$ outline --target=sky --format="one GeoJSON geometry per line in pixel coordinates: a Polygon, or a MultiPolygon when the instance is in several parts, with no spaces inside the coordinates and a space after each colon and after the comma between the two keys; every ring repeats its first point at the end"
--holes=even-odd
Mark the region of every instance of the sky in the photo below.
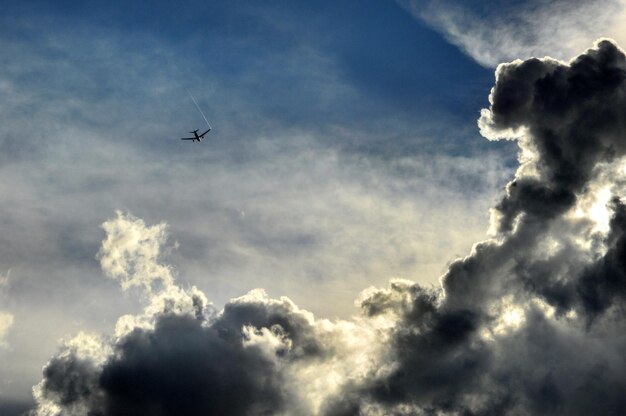
{"type": "Polygon", "coordinates": [[[5,55],[0,70],[0,193],[0,414],[15,415],[388,415],[590,414],[620,414],[626,407],[620,393],[626,387],[623,307],[626,296],[624,183],[626,67],[620,45],[626,45],[626,5],[621,1],[436,1],[420,0],[218,1],[5,2],[0,9],[0,44],[5,55]],[[201,144],[178,140],[207,124],[192,102],[191,93],[214,128],[201,144]]]}

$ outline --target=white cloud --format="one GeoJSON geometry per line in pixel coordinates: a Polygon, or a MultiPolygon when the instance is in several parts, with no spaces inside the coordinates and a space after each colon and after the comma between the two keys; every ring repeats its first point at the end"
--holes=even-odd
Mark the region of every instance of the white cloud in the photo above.
{"type": "Polygon", "coordinates": [[[622,0],[596,1],[585,2],[581,1],[528,1],[506,8],[502,3],[484,4],[471,6],[464,2],[454,0],[441,2],[412,0],[398,0],[398,2],[415,16],[440,31],[453,43],[484,66],[494,67],[499,63],[521,58],[550,56],[562,60],[567,60],[590,47],[593,41],[600,37],[610,37],[621,43],[626,43],[626,2],[622,0]]]}
{"type": "MultiPolygon", "coordinates": [[[[0,310],[0,347],[6,346],[5,338],[14,323],[14,315],[8,312],[0,310]]],[[[8,287],[11,270],[10,269],[4,274],[0,273],[0,297],[2,297],[6,288],[8,287]]]]}
{"type": "Polygon", "coordinates": [[[161,247],[167,238],[166,225],[163,223],[147,227],[143,221],[132,216],[118,211],[115,219],[105,222],[102,226],[108,235],[103,243],[98,255],[102,269],[109,276],[119,279],[124,290],[137,286],[141,287],[148,292],[152,292],[156,283],[166,288],[173,284],[172,272],[169,266],[159,263],[159,258],[161,254],[161,247]]]}
{"type": "Polygon", "coordinates": [[[171,267],[161,262],[161,256],[168,238],[167,224],[163,223],[147,227],[144,221],[128,213],[117,211],[116,218],[103,222],[102,227],[107,234],[98,253],[101,267],[104,273],[119,280],[123,291],[135,286],[143,288],[148,296],[149,302],[142,313],[135,315],[129,314],[121,316],[117,321],[115,328],[115,337],[123,337],[136,328],[153,328],[155,317],[165,313],[172,314],[198,316],[211,311],[209,302],[204,294],[194,286],[189,289],[183,289],[175,283],[171,267]]]}
{"type": "Polygon", "coordinates": [[[0,311],[0,346],[6,346],[4,339],[9,331],[13,325],[14,321],[14,316],[7,312],[0,311]]]}
{"type": "Polygon", "coordinates": [[[9,269],[4,273],[0,273],[0,290],[1,290],[9,285],[9,281],[11,272],[11,269],[9,269]]]}

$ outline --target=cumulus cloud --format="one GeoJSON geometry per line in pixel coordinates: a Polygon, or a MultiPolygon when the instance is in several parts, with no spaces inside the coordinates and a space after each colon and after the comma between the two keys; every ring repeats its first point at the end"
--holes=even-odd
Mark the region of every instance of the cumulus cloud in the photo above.
{"type": "Polygon", "coordinates": [[[138,282],[151,295],[142,314],[122,316],[117,322],[115,334],[104,337],[82,334],[70,340],[44,368],[44,379],[33,389],[37,402],[36,415],[68,415],[177,414],[202,415],[210,413],[238,415],[301,414],[322,407],[327,396],[340,391],[344,383],[352,377],[362,377],[370,371],[371,359],[382,346],[376,326],[362,327],[353,322],[316,320],[311,313],[299,308],[288,298],[272,299],[260,288],[227,303],[221,311],[215,311],[196,287],[185,289],[176,284],[167,267],[162,265],[159,253],[167,238],[164,224],[148,227],[142,221],[119,211],[116,218],[103,223],[107,234],[99,253],[103,270],[112,276],[122,276],[122,287],[128,287],[127,282],[138,282]],[[151,286],[154,275],[168,285],[151,286]],[[352,355],[356,345],[362,353],[352,355]]]}
{"type": "Polygon", "coordinates": [[[623,26],[623,22],[626,15],[626,3],[622,0],[596,1],[553,1],[533,0],[520,2],[510,1],[495,2],[487,1],[482,2],[447,0],[443,1],[397,0],[401,5],[416,17],[442,32],[450,41],[458,46],[482,65],[493,67],[500,63],[518,58],[551,56],[560,59],[567,59],[587,47],[590,40],[603,36],[611,37],[626,43],[626,33],[623,26]]]}
{"type": "Polygon", "coordinates": [[[45,365],[43,381],[35,388],[38,415],[208,414],[257,415],[389,415],[439,414],[444,415],[544,414],[557,415],[622,414],[626,409],[626,379],[624,302],[626,298],[626,204],[626,147],[623,115],[626,111],[626,59],[623,52],[610,40],[600,40],[589,50],[567,63],[549,58],[520,60],[498,66],[489,108],[483,111],[478,125],[487,139],[515,139],[520,149],[520,167],[492,211],[492,238],[474,245],[470,254],[451,263],[441,280],[441,287],[425,287],[406,280],[393,280],[387,288],[369,287],[356,300],[360,315],[350,320],[329,321],[317,318],[284,297],[275,300],[259,288],[229,302],[217,312],[198,289],[180,287],[159,255],[167,237],[164,225],[150,227],[125,213],[106,223],[107,236],[99,253],[104,272],[121,277],[122,287],[136,281],[150,295],[144,312],[120,318],[114,336],[79,335],[45,365]]]}
{"type": "Polygon", "coordinates": [[[103,243],[98,255],[102,269],[107,275],[120,280],[121,285],[124,290],[134,286],[138,286],[150,292],[155,284],[167,287],[171,286],[173,282],[172,270],[166,265],[160,264],[157,260],[161,253],[161,249],[166,237],[166,225],[163,223],[149,227],[141,220],[117,211],[117,219],[105,222],[102,226],[108,236],[103,243]]]}
{"type": "MultiPolygon", "coordinates": [[[[624,346],[622,309],[624,296],[622,221],[623,169],[625,148],[623,114],[626,109],[626,64],[623,52],[613,43],[604,39],[569,64],[551,59],[531,59],[498,66],[495,86],[490,97],[491,107],[483,112],[480,122],[483,133],[490,138],[511,136],[518,141],[524,159],[514,180],[507,185],[505,194],[493,210],[494,239],[476,244],[470,255],[453,263],[442,279],[443,292],[439,297],[414,285],[404,288],[413,301],[404,310],[391,338],[397,367],[389,376],[370,380],[355,397],[362,412],[368,399],[389,409],[412,408],[398,413],[503,414],[588,414],[602,402],[601,414],[621,413],[626,405],[618,392],[626,381],[622,376],[625,364],[620,352],[624,346]],[[611,218],[608,233],[597,233],[591,220],[575,215],[577,205],[608,184],[613,183],[608,211],[611,218]]],[[[390,304],[387,292],[373,292],[365,304],[368,310],[384,310],[390,304]]]]}

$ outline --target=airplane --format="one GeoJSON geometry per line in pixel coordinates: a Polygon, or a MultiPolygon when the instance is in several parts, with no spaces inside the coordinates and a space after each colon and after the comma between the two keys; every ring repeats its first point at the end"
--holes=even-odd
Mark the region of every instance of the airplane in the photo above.
{"type": "Polygon", "coordinates": [[[198,134],[199,129],[196,129],[196,130],[189,132],[194,134],[194,137],[186,138],[181,138],[181,140],[189,140],[201,142],[205,135],[211,131],[211,128],[208,129],[208,130],[201,134],[198,134]]]}

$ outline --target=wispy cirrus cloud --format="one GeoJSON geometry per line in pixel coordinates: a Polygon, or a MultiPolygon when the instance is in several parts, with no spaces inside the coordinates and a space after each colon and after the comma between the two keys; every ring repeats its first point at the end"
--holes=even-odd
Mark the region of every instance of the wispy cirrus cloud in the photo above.
{"type": "Polygon", "coordinates": [[[10,329],[13,325],[14,319],[13,315],[7,312],[0,311],[0,346],[6,346],[4,339],[10,329]]]}
{"type": "Polygon", "coordinates": [[[500,63],[514,60],[548,56],[563,60],[568,59],[587,47],[594,40],[600,37],[611,37],[622,43],[626,41],[626,33],[623,23],[626,16],[626,3],[622,0],[598,1],[548,1],[534,0],[519,2],[461,2],[452,0],[440,1],[398,0],[401,5],[417,18],[425,22],[444,34],[448,40],[458,46],[466,53],[485,66],[494,67],[500,63]]]}
{"type": "MultiPolygon", "coordinates": [[[[0,347],[6,346],[5,338],[8,332],[13,325],[14,321],[14,316],[9,312],[0,310],[0,347]]],[[[6,273],[0,274],[0,299],[2,299],[5,295],[6,288],[8,287],[9,283],[10,274],[11,270],[9,269],[6,273]]]]}

